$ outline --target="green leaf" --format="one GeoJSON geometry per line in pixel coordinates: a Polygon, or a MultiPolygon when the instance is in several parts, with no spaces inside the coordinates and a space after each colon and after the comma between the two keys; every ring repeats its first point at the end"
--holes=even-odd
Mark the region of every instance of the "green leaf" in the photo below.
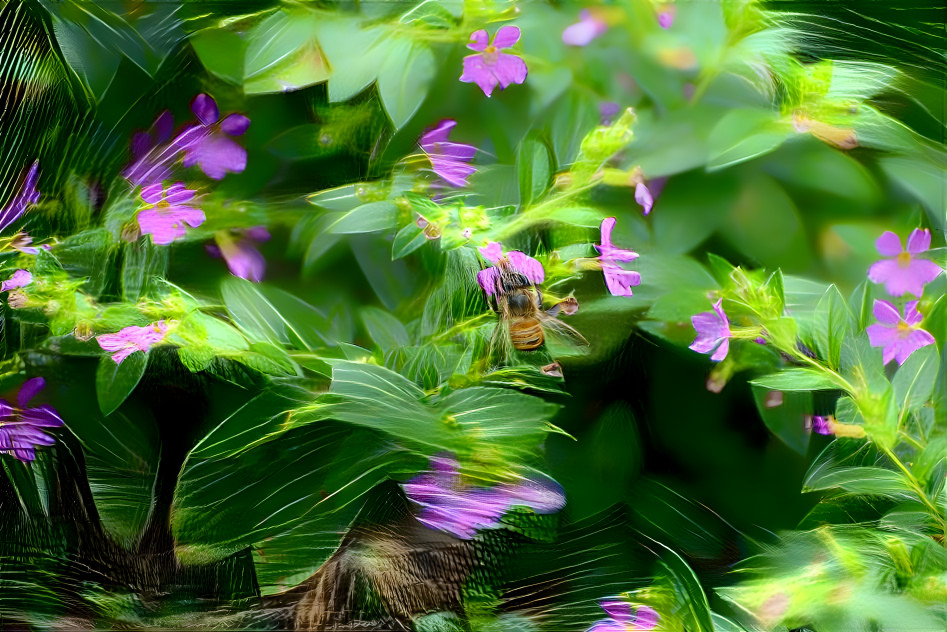
{"type": "Polygon", "coordinates": [[[208,71],[218,77],[230,83],[238,85],[242,84],[245,75],[244,66],[244,61],[246,50],[246,41],[237,34],[224,28],[209,28],[190,35],[190,42],[201,62],[208,71]]]}
{"type": "Polygon", "coordinates": [[[147,291],[152,278],[164,274],[167,268],[168,262],[169,248],[155,245],[149,237],[125,245],[125,254],[122,271],[122,288],[124,300],[134,303],[147,291]]]}
{"type": "Polygon", "coordinates": [[[660,564],[666,571],[673,587],[673,592],[678,602],[678,611],[683,619],[684,629],[699,632],[714,632],[714,626],[708,601],[698,579],[694,572],[676,552],[660,543],[654,542],[659,548],[660,564]]]}
{"type": "Polygon", "coordinates": [[[751,384],[771,390],[793,391],[835,390],[841,388],[830,376],[812,369],[802,368],[791,368],[759,378],[751,380],[751,384]]]}
{"type": "Polygon", "coordinates": [[[331,342],[323,332],[328,331],[329,323],[321,312],[291,294],[275,288],[264,287],[236,277],[228,277],[221,285],[223,300],[235,323],[251,336],[263,340],[301,349],[310,349],[331,342]]]}
{"type": "Polygon", "coordinates": [[[854,318],[848,308],[847,304],[835,285],[831,285],[820,300],[815,312],[813,327],[814,340],[819,357],[825,360],[830,368],[837,369],[840,365],[842,344],[850,335],[854,328],[854,318]]]}
{"type": "Polygon", "coordinates": [[[774,112],[770,110],[748,109],[733,109],[723,116],[710,133],[708,140],[709,161],[706,167],[710,170],[723,169],[759,157],[776,149],[789,137],[790,131],[785,124],[775,119],[774,112]]]}
{"type": "Polygon", "coordinates": [[[434,55],[428,45],[397,37],[389,41],[389,49],[379,69],[378,82],[379,94],[383,104],[396,129],[403,127],[412,117],[426,97],[437,68],[434,55]]]}
{"type": "Polygon", "coordinates": [[[387,200],[363,204],[344,214],[329,227],[329,232],[341,234],[364,233],[392,229],[397,225],[398,213],[399,209],[395,203],[387,200]]]}
{"type": "Polygon", "coordinates": [[[329,211],[346,212],[350,211],[363,204],[363,200],[358,196],[356,191],[357,185],[353,184],[343,186],[325,190],[306,196],[309,203],[325,209],[329,211]]]}
{"type": "Polygon", "coordinates": [[[321,47],[331,67],[332,72],[328,82],[328,100],[333,103],[347,100],[353,97],[369,86],[378,77],[380,69],[379,59],[383,59],[387,53],[387,39],[383,28],[360,28],[360,19],[341,17],[320,20],[316,27],[316,33],[321,47]]]}
{"type": "Polygon", "coordinates": [[[246,94],[254,94],[280,92],[302,88],[327,80],[330,75],[329,66],[322,53],[315,35],[315,29],[320,17],[315,12],[299,8],[277,10],[253,28],[248,35],[248,43],[244,60],[244,90],[246,94]]]}
{"type": "Polygon", "coordinates": [[[516,164],[521,206],[526,208],[534,201],[539,200],[550,184],[551,173],[555,170],[551,148],[535,134],[530,134],[520,143],[516,164]]]}
{"type": "Polygon", "coordinates": [[[100,409],[104,415],[109,415],[117,409],[132,392],[142,378],[148,363],[148,353],[136,351],[127,357],[120,363],[116,363],[111,357],[107,355],[100,358],[96,374],[96,391],[100,409]]]}
{"type": "Polygon", "coordinates": [[[371,338],[383,351],[387,352],[395,348],[408,346],[411,344],[410,337],[404,326],[398,319],[388,312],[374,307],[366,307],[359,310],[362,321],[371,338]]]}
{"type": "Polygon", "coordinates": [[[900,408],[910,410],[925,404],[932,394],[937,378],[940,367],[940,360],[936,345],[929,345],[915,351],[898,369],[892,381],[896,399],[900,408]]]}
{"type": "Polygon", "coordinates": [[[768,428],[772,432],[790,447],[801,455],[806,454],[810,436],[803,423],[805,416],[813,413],[813,399],[811,391],[780,391],[779,394],[754,384],[752,388],[755,402],[761,417],[768,428]]]}
{"type": "Polygon", "coordinates": [[[396,235],[392,244],[392,260],[396,260],[404,257],[420,248],[428,241],[422,229],[412,222],[402,228],[396,235]]]}
{"type": "Polygon", "coordinates": [[[894,498],[912,498],[914,494],[913,489],[902,474],[884,468],[872,466],[862,466],[858,467],[837,467],[825,469],[817,469],[809,473],[804,483],[804,491],[816,491],[834,488],[839,488],[852,493],[861,494],[887,496],[894,498]]]}

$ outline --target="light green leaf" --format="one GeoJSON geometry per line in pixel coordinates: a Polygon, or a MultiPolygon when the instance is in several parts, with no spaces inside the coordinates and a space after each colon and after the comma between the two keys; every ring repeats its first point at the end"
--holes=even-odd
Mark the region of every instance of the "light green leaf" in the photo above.
{"type": "Polygon", "coordinates": [[[915,351],[898,369],[892,381],[896,398],[900,408],[910,410],[925,404],[932,394],[937,378],[940,367],[940,360],[936,345],[929,345],[915,351]]]}
{"type": "Polygon", "coordinates": [[[397,225],[398,207],[393,202],[387,201],[370,202],[357,207],[342,216],[328,228],[330,232],[340,234],[364,233],[391,229],[397,225]]]}
{"type": "Polygon", "coordinates": [[[831,285],[821,299],[815,311],[813,327],[814,340],[819,357],[824,359],[828,364],[830,368],[836,369],[840,366],[841,351],[844,340],[849,337],[854,327],[854,318],[848,308],[847,304],[835,285],[831,285]]]}
{"type": "Polygon", "coordinates": [[[402,38],[392,38],[388,45],[390,47],[379,69],[378,82],[379,93],[383,104],[396,129],[403,127],[412,117],[426,97],[437,68],[433,52],[427,45],[402,38]]]}
{"type": "Polygon", "coordinates": [[[708,140],[709,155],[710,159],[707,166],[709,170],[723,169],[758,157],[772,151],[778,147],[787,139],[791,132],[787,125],[778,121],[773,111],[756,109],[733,109],[723,116],[710,133],[708,140]]]}
{"type": "Polygon", "coordinates": [[[299,8],[277,10],[253,28],[247,38],[248,43],[244,60],[244,91],[248,94],[279,92],[298,89],[324,81],[330,77],[329,66],[322,54],[314,33],[320,17],[315,12],[299,8]]]}
{"type": "Polygon", "coordinates": [[[791,368],[759,378],[751,380],[751,384],[771,390],[794,391],[833,390],[842,388],[827,375],[811,369],[801,368],[791,368]]]}
{"type": "Polygon", "coordinates": [[[526,208],[534,201],[538,200],[549,186],[551,175],[555,168],[551,149],[545,142],[535,135],[529,135],[520,143],[516,164],[521,206],[526,208]]]}
{"type": "Polygon", "coordinates": [[[402,347],[411,345],[410,337],[403,324],[394,316],[388,312],[374,307],[366,307],[359,310],[362,320],[371,338],[382,350],[386,352],[398,347],[402,347]]]}
{"type": "Polygon", "coordinates": [[[913,490],[902,474],[884,468],[871,466],[861,466],[859,467],[837,467],[826,469],[819,469],[809,474],[804,483],[804,491],[816,491],[834,488],[839,488],[853,493],[862,494],[887,496],[895,498],[906,498],[910,499],[913,495],[913,490]]]}

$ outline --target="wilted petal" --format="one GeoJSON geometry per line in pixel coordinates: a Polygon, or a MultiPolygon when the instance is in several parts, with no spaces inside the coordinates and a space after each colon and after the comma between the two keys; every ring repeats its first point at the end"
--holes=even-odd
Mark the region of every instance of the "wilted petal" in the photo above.
{"type": "Polygon", "coordinates": [[[207,94],[201,93],[194,98],[191,105],[191,109],[203,125],[207,126],[217,122],[219,118],[219,111],[215,100],[207,94]]]}
{"type": "Polygon", "coordinates": [[[908,239],[906,251],[912,254],[918,254],[926,251],[930,248],[931,242],[931,235],[928,229],[923,229],[917,228],[913,230],[908,239]]]}
{"type": "Polygon", "coordinates": [[[25,408],[34,396],[45,387],[45,379],[41,377],[34,377],[23,383],[17,395],[17,403],[20,408],[25,408]]]}

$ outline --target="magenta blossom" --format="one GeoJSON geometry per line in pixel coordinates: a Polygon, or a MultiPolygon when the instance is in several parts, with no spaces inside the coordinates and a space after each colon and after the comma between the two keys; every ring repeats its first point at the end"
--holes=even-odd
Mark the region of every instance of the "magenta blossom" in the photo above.
{"type": "Polygon", "coordinates": [[[692,323],[698,336],[689,348],[700,353],[712,353],[711,360],[718,362],[726,358],[729,348],[729,341],[731,334],[729,327],[729,320],[721,306],[723,299],[719,299],[713,306],[713,311],[700,313],[692,316],[692,323]]]}
{"type": "Polygon", "coordinates": [[[834,434],[833,425],[833,419],[831,415],[813,415],[807,419],[807,425],[812,432],[823,435],[829,435],[834,434]]]}
{"type": "Polygon", "coordinates": [[[636,259],[639,255],[631,250],[621,249],[614,246],[611,240],[611,233],[617,221],[613,216],[602,221],[601,228],[601,244],[594,247],[601,253],[598,258],[601,264],[607,288],[613,296],[632,296],[631,287],[639,285],[641,280],[640,274],[635,271],[629,271],[622,269],[618,262],[628,262],[636,259]]]}
{"type": "Polygon", "coordinates": [[[486,96],[490,97],[494,88],[499,84],[502,90],[512,83],[522,84],[527,76],[527,68],[525,62],[518,56],[499,52],[499,50],[511,48],[520,38],[520,28],[513,26],[503,26],[496,33],[492,43],[489,43],[489,36],[486,30],[481,29],[471,34],[467,47],[479,54],[464,56],[463,65],[464,69],[460,78],[461,82],[476,83],[483,91],[486,96]]]}
{"type": "Polygon", "coordinates": [[[504,256],[500,242],[492,242],[478,250],[484,258],[495,265],[480,271],[477,275],[478,283],[488,296],[500,293],[503,289],[500,285],[501,280],[500,267],[507,266],[511,267],[513,271],[522,275],[531,283],[538,284],[543,282],[545,274],[542,264],[535,259],[519,251],[510,251],[504,256]]]}
{"type": "Polygon", "coordinates": [[[586,46],[592,41],[606,32],[608,25],[603,21],[597,18],[587,9],[583,9],[580,13],[580,21],[567,27],[562,34],[562,40],[565,44],[573,46],[586,46]]]}
{"type": "Polygon", "coordinates": [[[200,122],[186,128],[174,141],[175,145],[185,152],[183,163],[186,168],[197,164],[208,177],[217,180],[221,179],[229,172],[242,173],[247,165],[247,151],[229,137],[243,135],[249,127],[250,118],[238,113],[232,113],[219,122],[220,115],[217,105],[212,97],[203,93],[196,96],[190,106],[200,122]]]}
{"type": "Polygon", "coordinates": [[[7,205],[0,212],[0,231],[5,229],[19,218],[29,206],[34,205],[39,200],[40,194],[36,187],[38,180],[38,161],[36,159],[29,169],[19,191],[7,205]]]}
{"type": "Polygon", "coordinates": [[[604,126],[609,126],[613,123],[615,118],[622,110],[620,104],[613,102],[603,102],[599,104],[600,123],[604,126]]]}
{"type": "Polygon", "coordinates": [[[49,405],[27,408],[29,401],[45,387],[45,381],[41,376],[27,380],[22,386],[17,395],[17,407],[15,408],[5,400],[0,400],[0,452],[12,453],[15,458],[25,462],[35,460],[35,446],[49,446],[54,444],[55,439],[40,429],[63,426],[63,421],[56,410],[49,405]]]}
{"type": "Polygon", "coordinates": [[[161,182],[143,188],[141,192],[142,200],[154,206],[138,212],[137,220],[142,234],[151,234],[155,244],[166,245],[186,235],[185,224],[193,228],[200,226],[206,220],[203,210],[182,204],[194,198],[195,191],[186,189],[182,183],[177,183],[169,187],[165,193],[161,182]]]}
{"type": "Polygon", "coordinates": [[[47,244],[43,244],[38,247],[32,246],[33,239],[27,232],[19,232],[14,237],[9,244],[11,248],[25,254],[35,255],[38,254],[40,248],[47,250],[51,250],[51,246],[47,244]]]}
{"type": "Polygon", "coordinates": [[[162,320],[143,327],[133,326],[126,327],[116,333],[99,335],[96,339],[102,349],[108,352],[114,352],[111,357],[118,364],[134,352],[138,351],[147,352],[151,346],[162,341],[166,335],[168,328],[165,322],[162,320]]]}
{"type": "Polygon", "coordinates": [[[15,271],[9,279],[0,283],[0,292],[21,288],[31,284],[33,277],[29,271],[22,269],[20,269],[15,271]]]}
{"type": "Polygon", "coordinates": [[[540,514],[553,513],[561,509],[565,503],[564,495],[560,487],[552,481],[540,482],[527,479],[520,484],[503,484],[490,488],[466,486],[461,482],[458,462],[449,456],[443,455],[430,458],[431,470],[416,477],[402,486],[407,497],[421,508],[417,519],[428,528],[444,531],[462,539],[472,539],[478,530],[495,526],[503,515],[514,506],[527,507],[540,514]]]}
{"type": "Polygon", "coordinates": [[[133,135],[131,143],[132,162],[122,171],[122,175],[132,184],[144,186],[161,182],[171,177],[170,166],[180,150],[178,146],[168,143],[173,133],[173,118],[170,111],[166,110],[158,115],[148,132],[139,132],[133,135]]]}
{"type": "Polygon", "coordinates": [[[664,29],[668,29],[672,26],[676,13],[676,7],[672,4],[665,4],[658,9],[657,19],[660,27],[664,29]]]}
{"type": "Polygon", "coordinates": [[[236,276],[255,282],[261,282],[265,269],[265,260],[254,243],[261,243],[269,240],[271,236],[264,226],[258,226],[247,229],[240,229],[232,231],[220,231],[215,234],[216,245],[208,245],[207,250],[212,256],[223,257],[231,273],[236,276]]]}
{"type": "Polygon", "coordinates": [[[928,345],[934,344],[935,340],[930,333],[918,327],[923,318],[916,308],[918,301],[910,301],[905,306],[905,316],[902,320],[899,310],[888,301],[874,300],[873,313],[879,322],[866,327],[871,347],[883,347],[883,364],[887,364],[892,360],[896,360],[900,366],[916,350],[928,345]]]}
{"type": "Polygon", "coordinates": [[[929,250],[931,242],[930,230],[917,228],[908,237],[907,250],[902,250],[901,241],[895,233],[887,231],[880,236],[876,242],[876,247],[879,253],[889,258],[872,264],[868,272],[868,278],[875,283],[884,283],[886,291],[893,296],[901,296],[908,292],[919,297],[923,294],[923,286],[936,278],[943,270],[932,261],[916,256],[929,250]]]}
{"type": "Polygon", "coordinates": [[[654,200],[651,192],[644,182],[640,182],[636,184],[635,193],[635,201],[642,207],[644,215],[648,215],[653,207],[654,200]]]}
{"type": "Polygon", "coordinates": [[[448,141],[448,135],[456,124],[456,120],[444,119],[439,122],[433,127],[426,130],[419,140],[420,146],[430,160],[434,173],[450,186],[461,188],[467,186],[467,178],[476,172],[476,168],[466,163],[472,159],[476,152],[476,148],[470,145],[448,141]]]}
{"type": "Polygon", "coordinates": [[[615,598],[599,601],[600,605],[608,614],[610,618],[599,620],[586,632],[625,632],[646,631],[654,629],[657,625],[660,618],[659,614],[652,608],[648,606],[640,606],[634,609],[628,602],[615,598]]]}

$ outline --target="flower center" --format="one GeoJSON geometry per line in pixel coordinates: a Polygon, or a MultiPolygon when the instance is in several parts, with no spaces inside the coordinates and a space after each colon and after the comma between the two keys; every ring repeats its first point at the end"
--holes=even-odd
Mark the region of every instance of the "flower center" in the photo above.
{"type": "Polygon", "coordinates": [[[898,323],[896,327],[899,337],[904,337],[912,331],[913,327],[903,320],[898,323]]]}
{"type": "Polygon", "coordinates": [[[496,47],[491,44],[486,47],[483,52],[482,55],[485,64],[490,65],[495,65],[497,62],[499,54],[496,47]]]}
{"type": "Polygon", "coordinates": [[[912,260],[910,252],[905,251],[896,256],[896,260],[899,266],[903,268],[908,268],[912,260]]]}

